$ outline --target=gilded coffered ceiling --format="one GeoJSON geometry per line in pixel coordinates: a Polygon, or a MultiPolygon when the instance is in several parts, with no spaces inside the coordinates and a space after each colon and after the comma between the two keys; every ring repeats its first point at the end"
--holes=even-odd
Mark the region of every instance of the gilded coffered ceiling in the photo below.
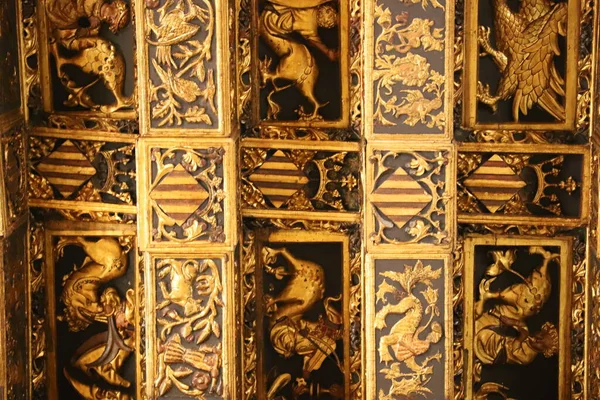
{"type": "Polygon", "coordinates": [[[575,0],[4,0],[0,7],[0,324],[0,399],[218,399],[273,400],[359,399],[588,400],[600,398],[600,297],[599,226],[598,7],[593,1],[575,0]]]}

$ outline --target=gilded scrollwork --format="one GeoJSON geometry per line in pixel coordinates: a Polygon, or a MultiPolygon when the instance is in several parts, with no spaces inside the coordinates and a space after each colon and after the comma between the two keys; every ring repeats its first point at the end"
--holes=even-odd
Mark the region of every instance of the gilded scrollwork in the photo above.
{"type": "Polygon", "coordinates": [[[4,203],[6,208],[7,223],[11,224],[26,213],[27,201],[27,164],[25,150],[25,143],[24,139],[25,133],[25,129],[22,125],[14,128],[2,135],[2,153],[4,180],[4,186],[6,198],[4,203]]]}
{"type": "Polygon", "coordinates": [[[153,241],[170,241],[182,243],[200,240],[207,240],[213,242],[225,242],[224,221],[224,207],[225,201],[223,161],[225,154],[225,149],[221,147],[211,147],[207,149],[171,148],[165,149],[156,147],[151,149],[151,164],[154,171],[149,189],[150,204],[153,214],[153,241]],[[171,191],[173,185],[184,185],[188,191],[171,191]]]}
{"type": "Polygon", "coordinates": [[[149,46],[154,74],[150,77],[150,92],[151,118],[158,127],[185,126],[214,126],[217,122],[217,108],[215,104],[216,80],[214,63],[215,11],[213,3],[209,0],[194,1],[190,0],[164,1],[148,1],[146,3],[146,41],[149,46]]]}
{"type": "Polygon", "coordinates": [[[440,350],[432,349],[432,345],[436,344],[445,336],[440,317],[439,290],[436,286],[442,275],[442,268],[435,268],[419,260],[413,265],[405,263],[402,271],[387,271],[379,272],[379,276],[383,278],[376,291],[376,303],[382,304],[377,310],[375,317],[375,329],[381,332],[378,340],[379,372],[390,383],[387,391],[380,388],[377,399],[388,400],[419,395],[427,398],[435,394],[429,386],[432,375],[442,369],[435,366],[444,357],[440,350]],[[388,315],[390,321],[394,321],[393,325],[388,326],[388,315]]]}
{"type": "Polygon", "coordinates": [[[45,233],[43,227],[38,223],[32,223],[29,228],[28,236],[29,256],[28,293],[32,311],[28,323],[31,330],[31,347],[30,351],[31,379],[31,391],[33,398],[42,398],[45,394],[47,374],[47,359],[46,361],[47,334],[46,317],[43,306],[45,294],[45,289],[46,279],[44,258],[45,246],[45,233]]]}
{"type": "Polygon", "coordinates": [[[49,51],[53,58],[61,84],[67,95],[64,105],[68,107],[78,107],[108,113],[133,107],[135,100],[135,95],[125,95],[125,76],[126,70],[124,57],[114,44],[100,32],[105,23],[113,34],[117,34],[128,26],[131,19],[131,11],[128,3],[122,0],[115,0],[111,2],[104,0],[52,0],[44,4],[50,32],[49,51]],[[112,103],[98,104],[91,94],[90,89],[100,82],[114,100],[112,103]],[[73,67],[94,78],[84,83],[72,77],[78,75],[66,72],[73,67]],[[72,56],[65,56],[69,51],[72,56]],[[84,25],[81,21],[88,21],[84,25]]]}
{"type": "Polygon", "coordinates": [[[374,165],[373,187],[370,193],[370,201],[375,221],[374,231],[370,233],[370,240],[375,244],[390,243],[394,244],[430,242],[436,244],[448,243],[447,223],[445,219],[447,212],[447,204],[450,199],[446,185],[446,170],[449,160],[447,151],[427,152],[408,151],[404,152],[392,152],[375,150],[369,161],[374,165]]]}
{"type": "MultiPolygon", "coordinates": [[[[409,12],[403,12],[396,15],[394,22],[391,9],[381,4],[375,4],[375,22],[379,32],[375,39],[375,57],[373,75],[375,90],[373,123],[382,126],[394,126],[399,123],[413,127],[418,125],[422,125],[434,131],[443,131],[445,125],[444,98],[445,76],[431,62],[435,53],[444,53],[445,41],[442,27],[437,27],[434,19],[415,18],[409,19],[409,12]],[[434,53],[427,57],[422,54],[434,53]]],[[[435,8],[444,8],[435,0],[431,5],[435,8]]],[[[428,2],[423,1],[423,8],[428,7],[428,2]]]]}
{"type": "MultiPolygon", "coordinates": [[[[588,341],[589,349],[589,357],[587,361],[588,366],[587,373],[590,384],[588,396],[593,397],[600,396],[600,320],[596,318],[589,318],[589,335],[588,341]]],[[[591,252],[590,257],[590,294],[590,299],[589,316],[595,316],[600,315],[600,262],[595,252],[591,252]]]]}
{"type": "Polygon", "coordinates": [[[137,121],[128,119],[115,119],[103,117],[56,114],[50,114],[47,119],[47,126],[51,128],[66,130],[85,130],[109,132],[122,133],[137,133],[139,129],[138,128],[137,121]]]}
{"type": "Polygon", "coordinates": [[[188,398],[203,398],[208,395],[220,395],[223,389],[221,368],[222,364],[222,311],[223,307],[221,275],[219,265],[220,261],[211,259],[179,259],[167,258],[158,260],[156,264],[158,288],[156,309],[157,313],[157,329],[158,360],[154,385],[158,398],[170,398],[175,388],[188,398]]]}

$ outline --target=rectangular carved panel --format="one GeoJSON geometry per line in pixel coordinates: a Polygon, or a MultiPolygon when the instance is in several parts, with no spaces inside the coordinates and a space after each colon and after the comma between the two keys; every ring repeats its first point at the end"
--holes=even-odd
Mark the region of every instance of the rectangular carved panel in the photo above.
{"type": "Polygon", "coordinates": [[[518,10],[509,7],[505,1],[492,3],[475,0],[467,0],[465,4],[464,79],[464,92],[463,125],[473,129],[521,129],[574,130],[580,110],[577,110],[579,44],[581,24],[580,11],[585,11],[578,0],[542,3],[522,1],[518,10]]]}
{"type": "Polygon", "coordinates": [[[295,212],[327,213],[332,215],[331,218],[338,218],[339,212],[360,212],[361,193],[360,172],[361,157],[356,146],[348,145],[341,147],[334,145],[304,148],[287,143],[283,145],[275,141],[270,142],[254,140],[246,140],[241,150],[242,166],[242,210],[245,215],[254,216],[266,215],[273,216],[289,216],[295,212]],[[261,143],[265,147],[258,147],[261,143]]]}
{"type": "Polygon", "coordinates": [[[419,256],[372,256],[367,270],[366,281],[368,285],[366,292],[367,316],[367,345],[366,349],[368,385],[366,398],[390,399],[407,398],[419,395],[426,399],[449,398],[452,392],[451,376],[447,365],[451,364],[452,327],[450,313],[450,275],[446,258],[438,256],[419,256]]]}
{"type": "Polygon", "coordinates": [[[589,210],[589,187],[590,181],[589,148],[576,146],[521,146],[517,149],[510,146],[488,145],[472,145],[460,147],[457,164],[457,205],[459,222],[502,223],[509,216],[511,223],[566,224],[578,225],[587,218],[589,210]]]}
{"type": "MultiPolygon", "coordinates": [[[[135,52],[127,49],[135,49],[135,34],[133,2],[128,0],[108,2],[100,1],[77,5],[71,0],[46,0],[37,5],[37,19],[40,25],[38,46],[43,110],[47,113],[64,115],[57,118],[67,123],[69,129],[85,129],[89,123],[91,128],[108,131],[119,131],[120,119],[134,120],[135,116],[136,97],[135,52]]],[[[61,124],[51,119],[50,126],[61,124]]]]}
{"type": "Polygon", "coordinates": [[[136,178],[135,145],[130,141],[124,142],[96,141],[91,134],[88,139],[76,140],[63,137],[41,136],[29,136],[29,201],[32,206],[54,209],[66,219],[102,222],[134,222],[137,211],[136,204],[136,178]]]}
{"type": "Polygon", "coordinates": [[[489,237],[468,237],[465,242],[464,297],[464,380],[466,397],[492,394],[514,398],[551,398],[562,399],[571,398],[571,382],[574,388],[581,384],[582,360],[575,349],[582,339],[578,332],[585,303],[583,294],[586,290],[580,285],[585,274],[578,265],[580,258],[573,250],[571,239],[565,238],[489,237]]]}
{"type": "Polygon", "coordinates": [[[360,242],[356,231],[346,233],[319,231],[246,231],[242,253],[244,316],[244,399],[259,399],[278,396],[303,398],[311,394],[336,399],[355,399],[361,397],[360,326],[360,254],[357,250],[360,242]]]}
{"type": "Polygon", "coordinates": [[[366,83],[372,109],[372,120],[367,128],[367,135],[386,135],[405,138],[423,138],[432,135],[443,137],[447,132],[446,127],[451,125],[451,105],[450,90],[447,86],[446,77],[452,73],[452,36],[446,29],[448,17],[453,15],[454,2],[436,1],[374,1],[365,3],[367,25],[368,69],[372,75],[372,82],[366,83]]]}
{"type": "Polygon", "coordinates": [[[140,398],[144,378],[141,369],[143,358],[139,350],[141,342],[141,328],[138,309],[139,294],[143,283],[140,279],[143,275],[138,270],[136,238],[132,229],[126,225],[121,226],[98,224],[76,226],[61,224],[46,232],[45,245],[45,279],[47,331],[47,387],[49,399],[70,398],[112,398],[119,399],[140,398]]]}
{"type": "Polygon", "coordinates": [[[455,189],[450,184],[454,169],[454,154],[449,146],[423,146],[411,147],[377,143],[368,147],[369,159],[367,165],[367,209],[366,224],[369,237],[368,245],[370,251],[382,249],[392,250],[398,246],[415,245],[434,245],[447,248],[451,240],[453,209],[453,204],[450,200],[455,189]]]}
{"type": "Polygon", "coordinates": [[[277,1],[255,0],[252,4],[252,13],[255,17],[252,29],[260,34],[254,38],[255,46],[254,50],[257,82],[261,82],[259,93],[258,110],[259,119],[268,123],[303,126],[347,126],[349,117],[349,54],[348,50],[349,32],[349,0],[322,2],[289,3],[277,1]],[[283,79],[293,83],[283,85],[278,82],[283,79]]]}
{"type": "Polygon", "coordinates": [[[233,304],[229,301],[232,295],[232,264],[228,255],[204,255],[194,254],[173,256],[157,254],[147,257],[154,273],[155,286],[150,290],[152,307],[153,325],[148,327],[150,342],[148,348],[152,350],[152,361],[155,366],[151,398],[165,399],[230,398],[232,392],[233,360],[234,355],[231,349],[234,344],[233,304]]]}
{"type": "Polygon", "coordinates": [[[224,118],[228,118],[228,112],[223,103],[230,101],[227,92],[221,88],[227,86],[226,78],[229,70],[226,36],[227,25],[224,19],[227,11],[226,2],[207,0],[184,0],[170,1],[154,0],[152,1],[140,1],[144,35],[142,76],[147,77],[142,91],[149,100],[141,103],[145,118],[144,122],[145,132],[177,133],[174,128],[184,128],[189,132],[218,132],[222,127],[224,118]]]}

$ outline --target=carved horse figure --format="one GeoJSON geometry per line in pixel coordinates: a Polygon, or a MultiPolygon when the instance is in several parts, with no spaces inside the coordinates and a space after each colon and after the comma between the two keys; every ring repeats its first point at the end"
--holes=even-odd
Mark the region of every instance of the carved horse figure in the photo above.
{"type": "Polygon", "coordinates": [[[319,74],[319,69],[315,59],[306,45],[293,37],[292,33],[296,32],[303,36],[311,46],[316,47],[332,60],[337,59],[337,52],[326,47],[322,42],[318,34],[318,27],[331,28],[337,24],[337,14],[333,7],[324,4],[332,0],[270,0],[260,16],[259,33],[268,46],[278,55],[279,61],[274,71],[270,70],[271,60],[267,59],[261,62],[261,74],[263,88],[270,80],[274,88],[269,94],[267,98],[271,108],[269,118],[275,118],[280,108],[270,97],[275,93],[293,86],[297,88],[313,107],[312,114],[304,114],[300,111],[301,117],[308,119],[320,119],[318,112],[320,108],[324,107],[328,103],[320,103],[315,96],[314,91],[319,74]],[[293,82],[284,86],[277,86],[275,81],[280,79],[293,82]]]}

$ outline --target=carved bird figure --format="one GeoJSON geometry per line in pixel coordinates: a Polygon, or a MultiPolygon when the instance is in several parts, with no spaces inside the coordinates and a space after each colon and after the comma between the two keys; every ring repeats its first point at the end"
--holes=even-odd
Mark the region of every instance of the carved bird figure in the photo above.
{"type": "MultiPolygon", "coordinates": [[[[159,11],[159,21],[158,25],[154,24],[153,18],[148,18],[148,25],[151,31],[155,34],[156,40],[146,39],[151,44],[157,46],[156,57],[160,64],[171,64],[174,68],[176,66],[171,54],[171,46],[181,43],[193,37],[199,30],[201,26],[191,22],[197,18],[200,22],[206,22],[209,13],[204,9],[196,5],[189,0],[186,0],[187,8],[184,5],[184,1],[179,1],[170,11],[165,12],[172,4],[174,0],[167,0],[167,2],[159,11]]],[[[189,54],[183,54],[183,56],[189,56],[189,54]]],[[[183,51],[189,51],[188,49],[183,51]]]]}
{"type": "Polygon", "coordinates": [[[490,44],[490,28],[479,27],[478,41],[483,51],[482,55],[490,55],[502,74],[495,97],[490,94],[488,85],[478,84],[477,93],[478,100],[496,110],[498,101],[513,98],[513,119],[518,122],[520,113],[526,115],[535,103],[558,120],[565,120],[565,110],[559,99],[565,96],[564,83],[554,64],[554,57],[560,54],[558,35],[566,36],[567,3],[554,3],[548,0],[522,0],[518,12],[514,13],[505,0],[493,0],[494,14],[494,29],[496,49],[490,44]]]}

